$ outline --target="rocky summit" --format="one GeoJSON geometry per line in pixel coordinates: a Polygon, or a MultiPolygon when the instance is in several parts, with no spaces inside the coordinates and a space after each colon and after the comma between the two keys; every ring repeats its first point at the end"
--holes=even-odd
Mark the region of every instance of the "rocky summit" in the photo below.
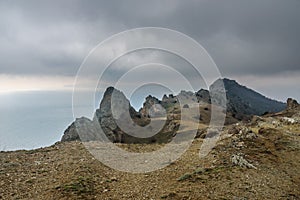
{"type": "Polygon", "coordinates": [[[266,113],[273,113],[281,111],[285,109],[286,105],[285,103],[270,99],[255,91],[246,87],[241,85],[234,80],[226,79],[220,79],[214,82],[210,87],[210,91],[214,91],[224,85],[226,91],[227,101],[227,108],[228,112],[233,113],[237,119],[242,119],[252,115],[262,115],[266,113]]]}

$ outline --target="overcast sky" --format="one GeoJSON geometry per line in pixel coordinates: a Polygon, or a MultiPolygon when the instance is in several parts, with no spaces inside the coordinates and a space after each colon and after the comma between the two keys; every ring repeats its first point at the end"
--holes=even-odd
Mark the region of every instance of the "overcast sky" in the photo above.
{"type": "Polygon", "coordinates": [[[179,31],[193,38],[201,44],[211,56],[219,68],[222,76],[231,78],[270,97],[284,101],[288,97],[293,97],[300,100],[300,91],[299,87],[300,77],[300,0],[250,0],[246,1],[236,0],[175,0],[165,1],[161,0],[153,1],[132,0],[84,1],[75,0],[29,1],[0,1],[0,92],[28,90],[55,90],[70,89],[77,71],[83,60],[97,44],[112,35],[125,30],[140,27],[163,27],[179,31]]]}

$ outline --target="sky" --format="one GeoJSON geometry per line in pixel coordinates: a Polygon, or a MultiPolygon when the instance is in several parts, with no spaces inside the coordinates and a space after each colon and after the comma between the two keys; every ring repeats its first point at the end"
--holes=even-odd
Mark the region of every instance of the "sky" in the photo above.
{"type": "MultiPolygon", "coordinates": [[[[120,32],[139,27],[161,27],[175,30],[190,36],[203,46],[217,65],[223,77],[231,78],[271,98],[283,101],[290,97],[300,100],[300,54],[300,0],[294,0],[250,0],[246,1],[236,0],[167,0],[155,0],[151,1],[141,0],[117,0],[102,1],[66,0],[40,1],[36,0],[16,1],[1,0],[0,7],[0,93],[7,93],[25,91],[57,91],[72,90],[76,74],[84,59],[94,47],[107,38],[120,32]]],[[[144,51],[136,54],[129,59],[135,61],[148,56],[152,56],[156,59],[165,60],[174,65],[179,63],[178,58],[162,53],[144,51]]],[[[113,75],[125,69],[115,67],[113,75]]],[[[173,79],[169,75],[166,79],[173,79]]]]}

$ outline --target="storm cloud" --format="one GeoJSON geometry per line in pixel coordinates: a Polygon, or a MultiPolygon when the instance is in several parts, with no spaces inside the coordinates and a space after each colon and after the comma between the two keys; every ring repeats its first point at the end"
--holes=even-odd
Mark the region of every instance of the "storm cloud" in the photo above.
{"type": "Polygon", "coordinates": [[[160,0],[152,1],[131,0],[119,1],[81,1],[77,0],[71,1],[32,1],[0,1],[0,73],[9,75],[32,76],[36,75],[57,76],[74,76],[83,60],[97,44],[113,34],[130,29],[140,27],[163,27],[179,31],[190,36],[203,45],[214,60],[219,68],[223,76],[235,79],[275,98],[284,99],[284,97],[275,90],[273,83],[268,87],[263,83],[264,79],[272,82],[271,77],[284,77],[279,80],[286,82],[280,87],[279,83],[274,80],[280,90],[290,88],[290,93],[286,92],[283,94],[300,98],[300,92],[295,83],[300,77],[300,38],[300,1],[296,0],[283,1],[279,0],[251,0],[247,1],[233,0],[218,1],[214,0],[192,0],[188,1],[176,0],[164,1],[160,0]]]}

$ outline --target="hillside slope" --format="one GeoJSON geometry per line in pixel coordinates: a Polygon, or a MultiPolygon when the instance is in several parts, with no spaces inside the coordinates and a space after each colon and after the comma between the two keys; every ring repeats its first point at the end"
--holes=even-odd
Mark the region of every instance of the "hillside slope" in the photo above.
{"type": "MultiPolygon", "coordinates": [[[[250,123],[242,123],[226,126],[217,145],[205,158],[199,159],[199,150],[203,141],[202,137],[196,139],[192,145],[182,157],[165,168],[154,172],[142,174],[133,174],[116,171],[105,166],[90,155],[81,142],[68,142],[58,143],[50,147],[28,151],[0,152],[0,199],[111,199],[173,199],[177,200],[188,199],[198,200],[205,199],[300,199],[300,108],[295,101],[289,100],[289,108],[285,111],[277,114],[261,117],[254,117],[250,123]]],[[[141,152],[150,151],[160,148],[164,144],[116,144],[127,151],[141,152]]]]}
{"type": "Polygon", "coordinates": [[[236,115],[237,118],[241,118],[246,115],[262,115],[268,112],[274,113],[279,112],[285,109],[286,105],[285,103],[270,99],[255,91],[246,87],[241,85],[234,80],[226,79],[220,79],[214,82],[210,87],[210,91],[217,90],[223,83],[225,88],[227,97],[227,110],[232,113],[236,115]]]}

